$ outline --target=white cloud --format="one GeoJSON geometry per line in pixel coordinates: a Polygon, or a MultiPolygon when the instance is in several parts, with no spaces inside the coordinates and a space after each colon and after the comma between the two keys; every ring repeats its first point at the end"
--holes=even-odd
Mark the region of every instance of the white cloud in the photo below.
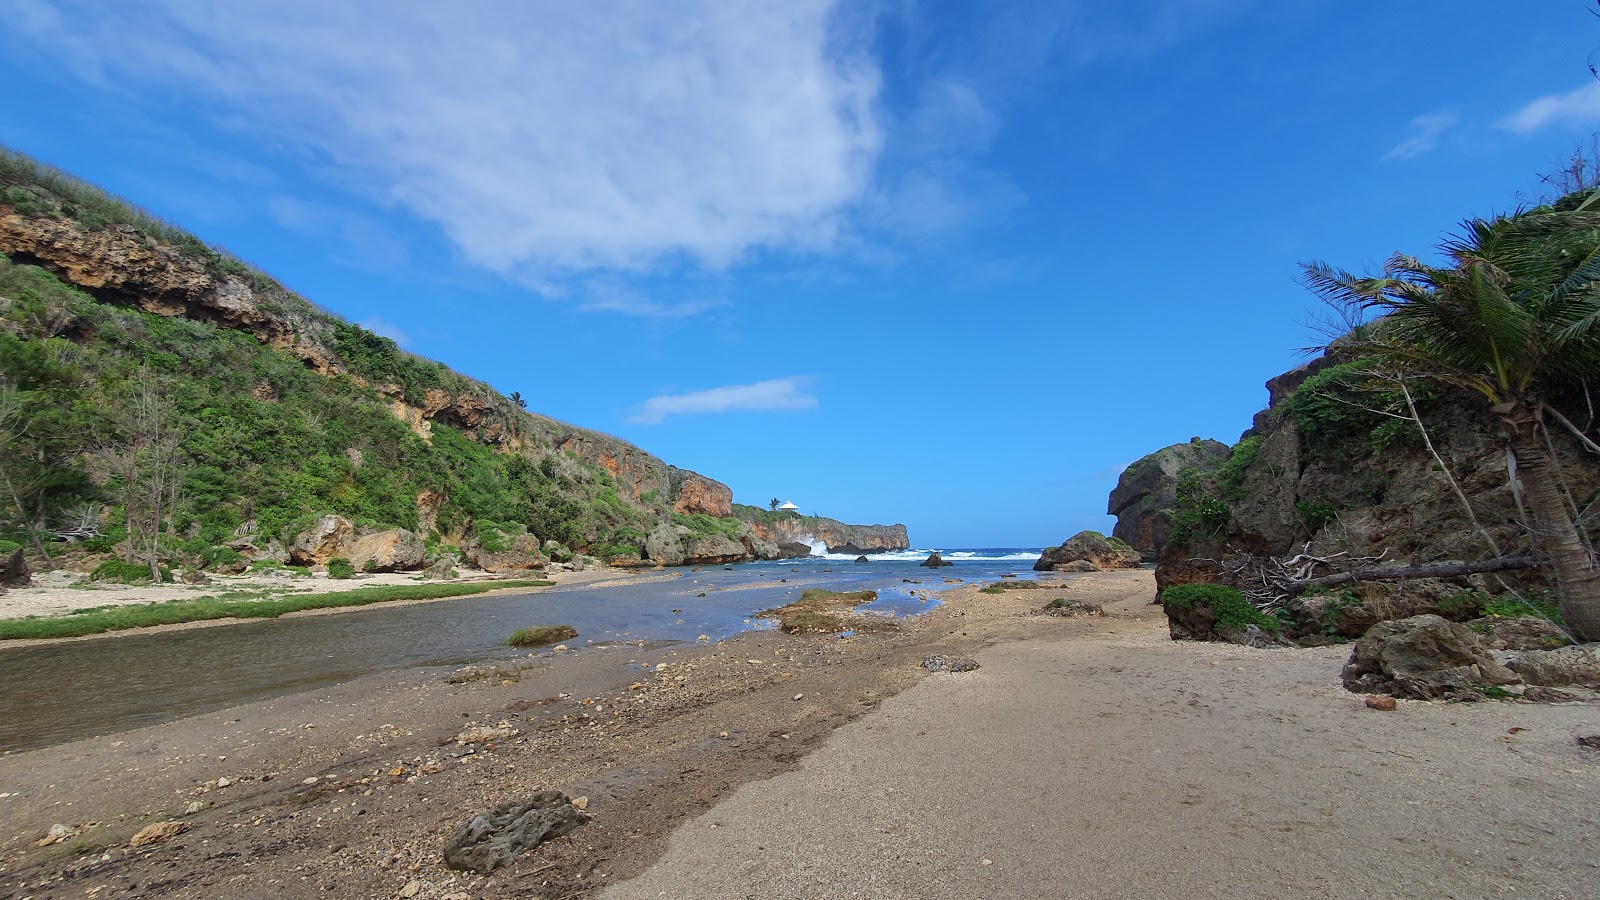
{"type": "Polygon", "coordinates": [[[647,319],[668,320],[692,317],[723,305],[724,301],[711,299],[696,299],[677,302],[664,301],[646,296],[639,291],[621,284],[607,283],[589,286],[578,306],[579,310],[587,312],[612,312],[647,319]]]}
{"type": "Polygon", "coordinates": [[[396,326],[379,316],[371,316],[358,323],[362,328],[395,341],[399,345],[403,347],[409,347],[411,343],[410,336],[396,326]]]}
{"type": "Polygon", "coordinates": [[[1537,98],[1501,120],[1500,127],[1524,134],[1538,130],[1550,125],[1575,124],[1591,127],[1600,126],[1600,80],[1562,94],[1552,94],[1537,98]]]}
{"type": "Polygon", "coordinates": [[[831,0],[768,3],[708,0],[648,3],[520,3],[371,0],[171,0],[121,5],[89,0],[17,0],[0,17],[84,78],[135,94],[152,85],[200,97],[215,117],[336,164],[352,183],[439,226],[470,262],[531,277],[597,268],[638,269],[682,256],[712,267],[726,266],[754,247],[827,247],[841,227],[842,212],[867,186],[882,138],[874,115],[880,75],[860,49],[836,41],[831,0]]]}
{"type": "Polygon", "coordinates": [[[1455,127],[1459,122],[1459,115],[1452,113],[1433,113],[1416,116],[1409,124],[1411,135],[1392,148],[1380,158],[1385,162],[1410,160],[1432,151],[1446,132],[1455,127]]]}
{"type": "Polygon", "coordinates": [[[816,408],[817,400],[808,390],[811,379],[803,377],[789,377],[742,385],[724,386],[696,392],[655,396],[638,405],[627,421],[637,424],[660,425],[668,416],[736,411],[792,411],[816,408]]]}

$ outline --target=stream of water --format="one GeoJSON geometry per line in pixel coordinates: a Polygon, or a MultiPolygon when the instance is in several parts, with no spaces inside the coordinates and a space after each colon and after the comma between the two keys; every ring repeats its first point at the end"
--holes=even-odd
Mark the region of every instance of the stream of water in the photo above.
{"type": "Polygon", "coordinates": [[[567,624],[580,634],[568,644],[575,649],[603,642],[694,643],[704,634],[711,642],[772,623],[753,614],[791,602],[804,587],[879,591],[879,600],[862,610],[884,615],[909,616],[937,606],[938,600],[914,597],[912,590],[935,595],[951,586],[945,579],[995,580],[1004,572],[1032,578],[1031,557],[1024,551],[950,551],[956,565],[934,571],[917,565],[924,552],[878,556],[870,565],[825,558],[741,565],[611,585],[558,587],[527,594],[467,598],[386,608],[382,604],[340,614],[297,617],[0,650],[0,751],[29,749],[116,732],[404,667],[446,666],[523,655],[503,644],[510,632],[535,624],[567,624]]]}

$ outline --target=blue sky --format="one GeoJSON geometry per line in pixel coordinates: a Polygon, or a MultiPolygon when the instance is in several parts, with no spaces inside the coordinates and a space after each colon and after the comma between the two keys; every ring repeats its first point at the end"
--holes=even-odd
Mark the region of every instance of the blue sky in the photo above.
{"type": "Polygon", "coordinates": [[[1122,465],[1194,434],[1234,441],[1266,399],[1262,381],[1299,363],[1315,303],[1296,281],[1300,260],[1374,267],[1395,250],[1425,253],[1463,218],[1512,208],[1560,158],[1600,128],[1600,84],[1585,66],[1600,44],[1600,22],[1583,2],[1163,0],[980,4],[783,2],[533,3],[321,2],[12,0],[0,8],[0,141],[94,182],[233,251],[323,306],[529,401],[533,410],[628,439],[669,461],[727,482],[744,503],[779,497],[851,522],[906,522],[916,546],[1050,545],[1085,527],[1106,528],[1105,497],[1122,465]]]}

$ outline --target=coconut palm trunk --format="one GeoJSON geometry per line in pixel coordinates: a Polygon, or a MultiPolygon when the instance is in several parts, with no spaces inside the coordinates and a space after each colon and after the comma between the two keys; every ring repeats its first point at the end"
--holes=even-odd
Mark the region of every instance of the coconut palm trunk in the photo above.
{"type": "Polygon", "coordinates": [[[1580,640],[1591,641],[1600,640],[1600,575],[1569,512],[1554,464],[1542,438],[1542,406],[1532,403],[1513,403],[1495,407],[1516,460],[1518,473],[1529,510],[1535,521],[1530,523],[1536,545],[1550,560],[1558,582],[1561,615],[1571,633],[1580,640]]]}

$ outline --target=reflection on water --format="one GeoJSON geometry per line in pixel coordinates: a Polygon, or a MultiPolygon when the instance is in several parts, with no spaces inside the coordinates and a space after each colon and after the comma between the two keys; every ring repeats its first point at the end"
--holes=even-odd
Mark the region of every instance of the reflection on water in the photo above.
{"type": "Polygon", "coordinates": [[[535,624],[569,624],[580,632],[572,647],[603,642],[693,643],[702,634],[715,641],[764,624],[750,615],[788,602],[807,586],[880,591],[880,599],[862,610],[905,617],[937,605],[909,594],[944,590],[946,577],[992,578],[1016,563],[981,563],[935,574],[905,561],[826,570],[820,561],[742,565],[663,580],[596,587],[553,588],[537,593],[460,599],[386,608],[380,605],[351,612],[0,650],[0,750],[25,749],[119,731],[403,667],[443,665],[522,654],[502,644],[512,631],[535,624]]]}

